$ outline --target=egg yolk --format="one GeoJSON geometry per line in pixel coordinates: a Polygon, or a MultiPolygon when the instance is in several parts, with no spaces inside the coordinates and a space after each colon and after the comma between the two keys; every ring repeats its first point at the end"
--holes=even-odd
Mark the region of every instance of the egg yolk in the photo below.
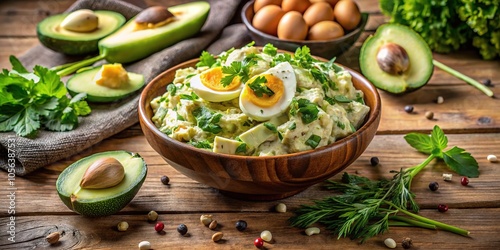
{"type": "Polygon", "coordinates": [[[280,100],[283,95],[284,91],[284,86],[283,81],[279,78],[269,74],[264,75],[267,81],[265,85],[275,93],[271,95],[264,94],[260,97],[255,94],[255,91],[250,88],[248,84],[246,84],[246,91],[243,90],[242,97],[248,100],[254,104],[260,107],[269,107],[273,106],[280,100]]]}
{"type": "Polygon", "coordinates": [[[239,87],[241,83],[239,77],[234,77],[232,81],[229,85],[225,86],[224,87],[221,81],[224,76],[225,76],[222,71],[222,67],[217,67],[208,70],[200,74],[200,79],[202,84],[208,88],[209,88],[216,91],[226,91],[233,90],[239,87]]]}

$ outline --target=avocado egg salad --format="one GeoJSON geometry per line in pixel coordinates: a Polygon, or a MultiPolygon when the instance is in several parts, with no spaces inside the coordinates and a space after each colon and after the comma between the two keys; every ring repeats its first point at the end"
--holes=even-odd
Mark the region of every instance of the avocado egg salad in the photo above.
{"type": "Polygon", "coordinates": [[[167,85],[167,91],[161,96],[155,98],[150,102],[154,113],[152,120],[159,130],[176,140],[218,153],[257,156],[266,156],[287,154],[308,150],[327,145],[356,131],[363,123],[370,109],[364,102],[362,91],[355,89],[352,83],[350,73],[331,61],[327,62],[320,61],[312,57],[308,47],[297,48],[295,54],[281,53],[270,43],[259,49],[251,43],[239,49],[231,49],[216,56],[204,51],[195,67],[190,67],[177,70],[173,82],[167,85]]]}

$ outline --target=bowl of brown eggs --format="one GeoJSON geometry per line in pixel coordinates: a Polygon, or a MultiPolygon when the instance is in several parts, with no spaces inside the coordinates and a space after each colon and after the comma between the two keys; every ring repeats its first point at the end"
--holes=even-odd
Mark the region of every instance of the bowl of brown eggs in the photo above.
{"type": "Polygon", "coordinates": [[[361,13],[356,3],[352,0],[256,0],[246,3],[242,10],[241,17],[248,30],[251,37],[257,45],[262,46],[269,43],[280,49],[291,51],[295,51],[298,47],[307,46],[313,55],[319,56],[328,59],[339,56],[350,48],[356,41],[363,31],[368,19],[368,13],[361,13]]]}

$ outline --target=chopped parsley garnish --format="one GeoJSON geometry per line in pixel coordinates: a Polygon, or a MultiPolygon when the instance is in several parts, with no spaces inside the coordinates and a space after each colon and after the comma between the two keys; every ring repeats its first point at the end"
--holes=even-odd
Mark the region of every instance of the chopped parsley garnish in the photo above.
{"type": "Polygon", "coordinates": [[[221,117],[222,117],[222,114],[213,112],[204,107],[200,107],[194,110],[193,111],[193,115],[195,118],[197,122],[197,126],[201,128],[204,131],[216,134],[221,133],[222,129],[218,123],[219,122],[221,117]]]}
{"type": "Polygon", "coordinates": [[[216,63],[216,60],[214,56],[208,52],[207,51],[203,51],[199,59],[199,61],[196,65],[196,67],[200,67],[205,66],[210,67],[216,63]]]}
{"type": "Polygon", "coordinates": [[[180,94],[180,99],[191,100],[193,101],[199,98],[193,91],[191,94],[191,95],[184,94],[180,94]]]}
{"type": "Polygon", "coordinates": [[[348,103],[352,102],[352,100],[343,95],[336,95],[335,97],[334,95],[334,100],[339,103],[348,103]]]}
{"type": "Polygon", "coordinates": [[[229,86],[235,77],[240,77],[241,82],[247,82],[249,78],[250,67],[256,64],[258,59],[260,59],[259,55],[253,54],[249,54],[241,61],[236,61],[232,62],[230,66],[223,66],[222,69],[223,74],[227,74],[221,79],[221,84],[224,86],[229,86]]]}
{"type": "Polygon", "coordinates": [[[175,96],[177,89],[175,85],[176,84],[170,83],[172,84],[167,85],[167,91],[169,92],[170,96],[175,96]]]}
{"type": "Polygon", "coordinates": [[[295,101],[294,99],[292,102],[292,108],[290,109],[290,113],[293,117],[297,112],[301,113],[301,119],[304,124],[308,124],[318,119],[318,116],[319,110],[316,104],[312,103],[307,99],[301,99],[295,101]]]}
{"type": "Polygon", "coordinates": [[[296,123],[294,122],[291,124],[290,125],[288,128],[290,130],[295,130],[296,128],[296,123]]]}
{"type": "Polygon", "coordinates": [[[277,133],[278,137],[281,140],[279,141],[283,140],[283,138],[280,132],[279,132],[274,124],[266,122],[265,124],[264,122],[264,126],[271,131],[275,133],[277,133]]]}
{"type": "Polygon", "coordinates": [[[306,140],[305,144],[309,146],[314,149],[318,146],[321,140],[321,137],[317,135],[313,134],[306,140]]]}
{"type": "Polygon", "coordinates": [[[272,45],[272,44],[269,43],[267,44],[263,47],[263,53],[264,53],[271,56],[276,56],[277,52],[277,48],[272,45]]]}
{"type": "Polygon", "coordinates": [[[245,143],[240,144],[237,148],[236,147],[235,154],[246,154],[247,150],[247,144],[245,143]]]}
{"type": "Polygon", "coordinates": [[[255,80],[248,84],[248,85],[254,92],[256,96],[261,97],[265,94],[268,96],[270,96],[274,95],[274,93],[270,88],[265,85],[266,82],[267,84],[267,80],[264,76],[260,76],[255,79],[255,80]]]}
{"type": "Polygon", "coordinates": [[[209,141],[205,140],[203,141],[189,141],[188,143],[197,148],[210,149],[212,148],[212,146],[209,141]]]}
{"type": "Polygon", "coordinates": [[[345,124],[339,121],[336,121],[336,126],[343,130],[345,129],[345,124]]]}

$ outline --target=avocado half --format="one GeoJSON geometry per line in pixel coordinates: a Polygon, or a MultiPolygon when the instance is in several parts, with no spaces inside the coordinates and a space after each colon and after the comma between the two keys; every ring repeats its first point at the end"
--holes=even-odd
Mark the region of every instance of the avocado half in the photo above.
{"type": "Polygon", "coordinates": [[[167,8],[175,17],[175,21],[169,23],[163,26],[149,29],[136,30],[136,16],[130,20],[121,28],[116,32],[100,41],[99,46],[100,54],[105,56],[106,60],[110,62],[126,63],[135,61],[146,57],[184,39],[188,38],[198,33],[204,24],[208,16],[210,9],[210,3],[202,1],[197,1],[169,7],[167,8]]]}
{"type": "Polygon", "coordinates": [[[424,86],[429,80],[433,73],[434,67],[432,53],[426,42],[415,32],[406,26],[395,24],[383,24],[377,29],[375,34],[367,38],[363,44],[360,53],[360,67],[362,74],[378,88],[393,94],[402,94],[416,90],[424,86]],[[381,47],[389,43],[393,43],[399,45],[406,51],[409,61],[409,65],[408,69],[400,74],[390,74],[381,69],[377,61],[377,56],[381,47]]]}
{"type": "Polygon", "coordinates": [[[49,16],[37,24],[37,35],[40,42],[49,49],[69,55],[83,55],[98,51],[98,41],[111,34],[123,25],[126,20],[124,16],[119,13],[113,11],[99,10],[93,11],[97,16],[99,21],[98,28],[91,32],[78,32],[70,31],[60,27],[61,22],[71,13],[66,13],[49,16]]]}
{"type": "Polygon", "coordinates": [[[56,187],[59,196],[65,205],[70,209],[82,215],[94,217],[110,215],[116,213],[126,206],[134,197],[140,189],[147,175],[147,166],[143,158],[138,154],[125,151],[109,151],[98,153],[81,159],[75,162],[62,171],[57,180],[56,187]],[[90,165],[97,160],[106,157],[112,157],[116,159],[123,165],[125,172],[125,176],[123,180],[115,186],[101,189],[85,189],[80,187],[80,182],[85,172],[90,165]]]}
{"type": "Polygon", "coordinates": [[[94,102],[111,102],[119,100],[126,97],[144,86],[145,82],[143,75],[130,72],[127,72],[129,79],[129,83],[123,88],[116,89],[110,88],[96,84],[93,79],[102,66],[97,66],[78,73],[69,78],[66,85],[69,93],[74,96],[80,93],[87,93],[87,101],[94,102]]]}

